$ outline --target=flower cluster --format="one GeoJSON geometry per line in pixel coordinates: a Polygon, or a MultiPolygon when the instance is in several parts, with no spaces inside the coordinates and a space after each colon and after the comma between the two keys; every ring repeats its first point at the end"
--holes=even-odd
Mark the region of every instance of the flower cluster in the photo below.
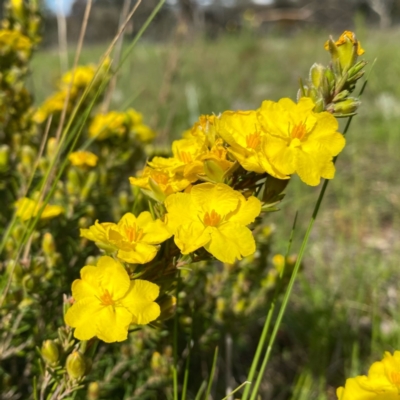
{"type": "MultiPolygon", "coordinates": [[[[140,176],[130,177],[130,183],[152,199],[151,212],[145,211],[136,216],[128,211],[117,224],[109,222],[96,223],[88,228],[81,229],[81,237],[94,242],[103,251],[119,260],[112,264],[126,263],[127,271],[134,271],[131,284],[144,277],[162,287],[159,302],[171,297],[167,290],[171,286],[170,275],[176,273],[178,265],[214,258],[229,266],[256,253],[256,244],[252,230],[257,226],[262,211],[267,211],[283,197],[282,193],[292,175],[297,174],[304,183],[316,187],[322,178],[331,179],[335,176],[334,159],[345,147],[345,139],[338,129],[338,122],[325,101],[321,110],[317,97],[303,95],[296,103],[286,97],[276,102],[265,100],[257,110],[241,111],[226,111],[218,115],[205,115],[183,134],[183,138],[172,143],[172,157],[151,157],[140,176]]],[[[100,143],[111,137],[123,137],[141,123],[141,116],[132,110],[97,115],[90,126],[89,135],[100,143]]],[[[129,307],[124,305],[128,285],[116,298],[110,291],[97,295],[97,308],[116,304],[117,298],[126,316],[113,340],[125,338],[129,323],[135,319],[128,315],[129,307]]],[[[356,61],[355,56],[344,65],[349,49],[343,47],[337,60],[341,66],[333,80],[335,91],[349,86],[343,75],[356,61]]],[[[67,323],[76,328],[75,335],[79,337],[106,337],[92,326],[89,334],[83,333],[78,326],[86,323],[79,313],[74,321],[67,315],[67,323]]],[[[345,35],[334,46],[347,46],[349,39],[354,47],[359,45],[354,36],[345,35]]],[[[85,308],[81,294],[73,294],[76,302],[70,310],[85,308]]],[[[267,288],[269,280],[275,277],[267,275],[261,283],[267,288]]],[[[110,266],[113,259],[106,257],[110,266]]],[[[87,314],[98,312],[88,309],[87,314]]],[[[355,52],[360,55],[360,46],[355,52]]]]}
{"type": "Polygon", "coordinates": [[[83,94],[87,91],[86,96],[83,100],[87,102],[95,95],[102,79],[105,79],[107,75],[110,61],[106,59],[101,65],[98,71],[96,65],[79,66],[74,70],[69,71],[62,76],[58,85],[59,90],[45,100],[43,104],[38,108],[34,116],[35,123],[42,124],[51,115],[58,117],[61,113],[65,106],[68,115],[71,113],[79,100],[81,100],[83,94]]]}
{"type": "Polygon", "coordinates": [[[105,114],[96,114],[89,127],[89,137],[99,140],[104,140],[113,137],[117,137],[122,138],[128,135],[130,135],[142,142],[148,142],[155,138],[155,132],[149,127],[143,123],[143,117],[141,113],[131,108],[123,112],[115,111],[111,111],[105,114]]]}
{"type": "Polygon", "coordinates": [[[382,360],[372,364],[368,372],[367,376],[363,375],[347,379],[344,387],[338,387],[337,392],[338,400],[396,400],[400,399],[400,351],[396,351],[392,354],[386,351],[382,360]]]}

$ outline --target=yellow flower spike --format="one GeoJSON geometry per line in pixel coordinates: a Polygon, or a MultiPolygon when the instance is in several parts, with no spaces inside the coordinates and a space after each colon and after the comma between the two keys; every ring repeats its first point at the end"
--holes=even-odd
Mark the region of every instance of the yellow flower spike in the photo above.
{"type": "Polygon", "coordinates": [[[72,152],[68,157],[72,165],[80,167],[93,167],[97,165],[98,157],[94,154],[90,152],[86,151],[75,151],[77,152],[72,152]]]}
{"type": "MultiPolygon", "coordinates": [[[[16,214],[23,222],[37,215],[41,207],[41,204],[39,204],[35,201],[26,197],[17,200],[15,204],[17,209],[16,214]]],[[[64,208],[60,206],[56,205],[51,205],[47,204],[41,214],[40,219],[44,220],[45,219],[50,219],[60,215],[64,212],[64,208]]]]}
{"type": "Polygon", "coordinates": [[[96,223],[88,229],[81,229],[81,236],[96,242],[97,246],[104,249],[118,251],[117,257],[123,261],[130,263],[144,264],[151,261],[155,257],[159,247],[158,245],[172,236],[162,221],[158,219],[154,220],[149,212],[145,211],[137,217],[130,213],[126,213],[117,224],[111,223],[96,223]]]}
{"type": "Polygon", "coordinates": [[[188,254],[204,246],[206,250],[220,261],[231,264],[237,259],[253,254],[256,249],[254,239],[251,232],[247,227],[261,212],[261,202],[256,198],[252,196],[246,200],[244,196],[227,185],[220,183],[216,184],[204,183],[192,187],[190,193],[178,193],[168,196],[164,204],[167,210],[166,220],[168,229],[175,235],[174,241],[183,254],[188,254]]]}
{"type": "Polygon", "coordinates": [[[339,154],[345,144],[345,139],[341,133],[337,132],[338,122],[329,112],[313,113],[314,103],[310,98],[302,97],[297,104],[287,98],[282,99],[278,102],[264,101],[261,107],[257,112],[262,128],[266,133],[262,140],[260,152],[260,162],[263,166],[265,171],[282,180],[282,176],[287,178],[292,174],[297,173],[302,181],[309,185],[314,186],[319,184],[321,178],[332,179],[335,173],[335,168],[333,162],[333,157],[339,154]],[[270,166],[274,167],[273,171],[269,170],[270,166]]]}
{"type": "Polygon", "coordinates": [[[344,387],[339,387],[337,390],[337,396],[339,400],[400,400],[400,351],[396,351],[392,354],[388,352],[385,352],[383,359],[372,364],[368,372],[368,376],[359,376],[347,379],[344,387]]]}
{"type": "Polygon", "coordinates": [[[128,335],[128,328],[131,323],[147,324],[160,316],[160,307],[154,302],[159,294],[159,287],[151,282],[140,280],[131,281],[123,265],[108,256],[104,256],[99,259],[96,266],[85,266],[81,271],[81,279],[75,280],[72,285],[72,294],[75,302],[68,310],[65,316],[65,322],[70,326],[75,328],[74,335],[78,340],[89,340],[95,336],[108,343],[126,340],[128,335]]]}

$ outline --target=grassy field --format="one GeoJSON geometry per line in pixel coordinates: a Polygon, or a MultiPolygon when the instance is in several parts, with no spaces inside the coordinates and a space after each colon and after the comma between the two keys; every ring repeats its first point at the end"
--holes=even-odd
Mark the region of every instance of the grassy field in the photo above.
{"type": "MultiPolygon", "coordinates": [[[[313,398],[326,399],[325,379],[332,387],[327,396],[334,398],[333,386],[343,384],[344,378],[334,373],[344,365],[350,374],[366,372],[367,365],[359,361],[379,359],[384,350],[400,349],[399,303],[400,217],[399,153],[400,145],[400,87],[397,82],[400,75],[400,53],[394,48],[400,39],[400,31],[380,32],[361,29],[357,34],[366,50],[365,58],[371,63],[377,58],[358,114],[352,121],[345,150],[338,160],[336,178],[331,182],[308,248],[303,270],[281,332],[277,347],[281,355],[271,366],[270,375],[275,366],[284,379],[298,379],[293,399],[313,398]],[[296,367],[299,363],[304,366],[299,377],[296,367]],[[337,356],[345,348],[346,360],[337,356]],[[287,354],[285,348],[297,349],[287,354]]],[[[132,106],[144,114],[147,121],[160,133],[159,145],[166,145],[194,122],[200,114],[218,113],[228,109],[255,109],[266,99],[276,100],[282,97],[296,98],[299,77],[307,78],[309,68],[314,62],[327,63],[329,57],[321,45],[329,33],[306,32],[290,37],[267,36],[257,37],[249,33],[222,37],[214,41],[202,39],[180,43],[140,43],[122,69],[113,101],[113,108],[132,106]]],[[[297,252],[320,188],[306,187],[294,178],[287,189],[288,200],[281,203],[282,211],[269,217],[276,229],[275,251],[284,254],[296,211],[299,215],[292,252],[297,252]]],[[[57,52],[43,51],[37,53],[33,61],[30,85],[35,88],[37,104],[51,93],[59,73],[57,52]]],[[[81,57],[81,64],[97,61],[105,47],[86,48],[81,57]]],[[[268,381],[264,389],[268,391],[268,381]]]]}

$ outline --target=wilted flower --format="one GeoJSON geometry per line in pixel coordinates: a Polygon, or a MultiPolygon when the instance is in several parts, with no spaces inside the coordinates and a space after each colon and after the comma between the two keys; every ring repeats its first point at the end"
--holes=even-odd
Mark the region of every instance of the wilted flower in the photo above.
{"type": "Polygon", "coordinates": [[[156,319],[160,314],[160,306],[153,301],[159,296],[159,287],[153,283],[143,280],[136,280],[130,281],[129,276],[122,264],[108,256],[104,256],[99,259],[96,266],[85,266],[81,271],[81,279],[75,280],[72,285],[72,295],[75,301],[73,305],[68,310],[65,316],[65,322],[70,326],[75,328],[74,336],[80,340],[88,340],[96,336],[107,343],[126,340],[128,333],[129,325],[133,323],[142,325],[147,324],[156,319]]]}
{"type": "Polygon", "coordinates": [[[165,202],[165,206],[168,212],[166,216],[167,226],[175,236],[175,242],[183,254],[188,254],[204,246],[204,248],[222,262],[233,263],[237,260],[254,253],[256,249],[253,235],[247,227],[261,212],[261,203],[257,198],[252,196],[247,199],[239,192],[224,184],[220,183],[215,185],[210,183],[194,185],[190,193],[178,193],[168,196],[165,202]]]}

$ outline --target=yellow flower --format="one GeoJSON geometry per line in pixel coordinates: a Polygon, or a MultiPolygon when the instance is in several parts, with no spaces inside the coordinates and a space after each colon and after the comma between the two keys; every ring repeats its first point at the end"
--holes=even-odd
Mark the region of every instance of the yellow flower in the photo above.
{"type": "Polygon", "coordinates": [[[26,36],[17,30],[1,29],[0,32],[0,55],[11,50],[20,52],[25,57],[29,57],[32,47],[32,41],[26,36]]]}
{"type": "Polygon", "coordinates": [[[312,186],[318,185],[321,177],[327,179],[333,179],[335,172],[333,158],[343,149],[345,142],[343,135],[337,132],[338,126],[337,120],[328,112],[313,113],[314,103],[310,98],[302,97],[297,104],[287,98],[282,99],[277,103],[270,101],[264,101],[261,107],[257,112],[262,128],[266,133],[262,140],[259,157],[260,162],[265,171],[278,178],[297,173],[302,181],[312,186]],[[269,166],[273,166],[272,172],[269,166]]]}
{"type": "MultiPolygon", "coordinates": [[[[65,106],[65,102],[67,95],[67,91],[61,91],[55,93],[44,101],[44,103],[38,108],[33,117],[34,121],[39,124],[43,123],[50,115],[54,113],[61,112],[65,106]]],[[[67,104],[67,110],[69,111],[72,105],[67,104]]]]}
{"type": "Polygon", "coordinates": [[[72,152],[68,157],[72,165],[76,166],[81,167],[87,166],[92,167],[96,166],[98,159],[98,157],[94,154],[90,152],[86,151],[75,151],[77,152],[72,152]]]}
{"type": "MultiPolygon", "coordinates": [[[[15,204],[17,209],[16,214],[23,222],[37,215],[42,205],[31,199],[25,197],[19,199],[15,204]]],[[[41,214],[40,219],[50,219],[56,217],[64,212],[64,208],[60,206],[47,204],[44,208],[41,214]]]]}
{"type": "Polygon", "coordinates": [[[144,124],[139,124],[130,129],[135,133],[137,139],[142,142],[148,142],[154,139],[156,135],[154,131],[148,126],[144,124]]]}
{"type": "Polygon", "coordinates": [[[140,188],[149,196],[160,202],[162,202],[168,195],[187,189],[191,183],[189,180],[184,178],[182,174],[178,174],[173,170],[165,168],[164,170],[156,169],[146,166],[143,171],[141,176],[137,177],[130,177],[129,179],[131,184],[140,188]]]}
{"type": "Polygon", "coordinates": [[[86,88],[90,84],[94,77],[96,72],[96,65],[88,65],[86,66],[78,66],[74,71],[72,70],[67,72],[62,76],[61,81],[61,87],[67,88],[70,84],[73,79],[72,87],[79,88],[86,88]]]}
{"type": "Polygon", "coordinates": [[[254,111],[225,111],[216,122],[217,132],[230,146],[228,150],[239,163],[248,171],[253,171],[259,173],[268,172],[272,175],[284,179],[286,178],[280,174],[270,166],[267,159],[264,159],[262,164],[260,161],[260,149],[262,139],[265,135],[257,118],[257,113],[254,111]]]}
{"type": "Polygon", "coordinates": [[[381,361],[373,363],[370,368],[367,376],[359,376],[347,379],[344,387],[339,387],[336,392],[339,400],[400,400],[400,351],[395,351],[393,355],[386,351],[382,360],[381,361]]]}
{"type": "Polygon", "coordinates": [[[156,319],[160,314],[160,306],[153,301],[159,296],[159,286],[144,280],[136,280],[130,281],[128,274],[122,265],[110,257],[104,256],[99,259],[97,266],[88,265],[81,269],[81,278],[74,281],[72,285],[72,295],[75,302],[65,315],[65,323],[75,329],[74,336],[80,340],[88,340],[96,336],[107,343],[123,341],[127,339],[129,325],[133,323],[142,325],[147,324],[156,319]]]}
{"type": "Polygon", "coordinates": [[[94,117],[89,127],[89,136],[98,140],[103,140],[108,138],[112,136],[117,136],[122,137],[127,133],[126,118],[125,113],[116,111],[112,111],[106,114],[99,114],[94,117]]]}
{"type": "Polygon", "coordinates": [[[167,210],[166,220],[168,229],[175,235],[174,241],[183,254],[188,254],[204,246],[207,251],[223,262],[232,263],[236,260],[254,253],[256,249],[254,239],[251,232],[246,226],[252,222],[260,214],[261,204],[259,200],[252,196],[246,200],[244,196],[227,185],[221,183],[214,185],[209,182],[193,186],[191,193],[177,193],[169,196],[165,201],[165,206],[167,210]]]}
{"type": "Polygon", "coordinates": [[[93,241],[100,247],[118,251],[117,257],[125,262],[143,264],[151,261],[155,257],[159,247],[158,245],[172,236],[162,221],[158,219],[154,220],[149,212],[145,211],[137,217],[130,213],[126,213],[117,224],[111,223],[96,223],[88,229],[81,229],[81,236],[93,241]]]}

